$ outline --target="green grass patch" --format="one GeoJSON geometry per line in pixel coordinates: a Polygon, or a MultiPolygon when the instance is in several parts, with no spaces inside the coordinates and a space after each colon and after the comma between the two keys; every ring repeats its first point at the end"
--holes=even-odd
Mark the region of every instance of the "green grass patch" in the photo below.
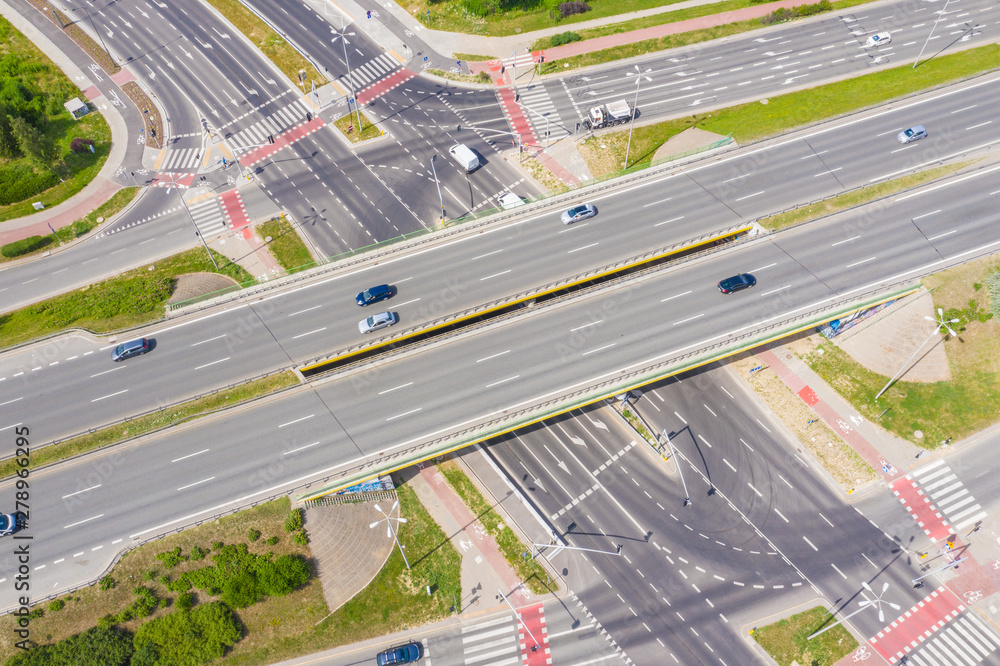
{"type": "Polygon", "coordinates": [[[364,113],[360,113],[361,125],[359,132],[358,122],[359,114],[355,112],[341,117],[334,121],[334,125],[347,139],[353,143],[358,143],[363,141],[380,137],[384,134],[381,129],[368,118],[364,113]]]}
{"type": "Polygon", "coordinates": [[[401,515],[409,520],[400,526],[398,534],[413,568],[409,571],[396,547],[383,568],[366,588],[317,626],[300,631],[286,630],[282,625],[280,638],[251,650],[243,650],[242,644],[237,645],[232,663],[244,665],[262,665],[374,638],[405,629],[423,625],[448,616],[455,599],[461,599],[461,557],[442,530],[433,520],[408,486],[398,484],[397,489],[401,515]],[[434,594],[428,596],[426,588],[430,584],[434,594]]]}
{"type": "MultiPolygon", "coordinates": [[[[99,224],[111,218],[131,202],[139,191],[138,187],[128,187],[118,191],[107,201],[99,207],[84,217],[65,227],[56,230],[56,234],[50,234],[43,237],[43,246],[33,252],[27,253],[16,258],[29,256],[47,251],[63,242],[68,242],[85,235],[94,229],[99,224]]],[[[0,263],[12,260],[0,253],[0,263]]]]}
{"type": "Polygon", "coordinates": [[[835,622],[836,618],[824,608],[819,606],[762,628],[755,629],[752,636],[761,647],[781,666],[790,666],[794,663],[815,666],[831,666],[858,648],[859,644],[844,626],[839,625],[810,640],[806,640],[809,635],[835,622]]]}
{"type": "Polygon", "coordinates": [[[508,563],[517,574],[519,579],[536,595],[558,590],[558,584],[551,579],[543,567],[534,559],[530,557],[531,550],[523,544],[511,528],[505,524],[503,520],[493,507],[489,504],[463,470],[454,461],[445,461],[437,466],[451,486],[497,544],[508,563]],[[529,557],[524,557],[524,553],[529,553],[529,557]]]}
{"type": "MultiPolygon", "coordinates": [[[[562,0],[543,0],[532,7],[513,7],[482,17],[469,12],[465,7],[466,0],[400,0],[399,4],[428,28],[469,34],[493,36],[507,36],[560,26],[571,26],[576,23],[653,8],[671,5],[682,0],[586,0],[592,10],[562,18],[557,8],[562,0]]],[[[739,7],[750,6],[750,0],[735,0],[739,7]]],[[[713,3],[712,8],[722,3],[728,7],[731,2],[713,3]]],[[[710,14],[725,10],[707,11],[710,14]]]]}
{"type": "MultiPolygon", "coordinates": [[[[131,632],[148,623],[170,615],[186,603],[179,601],[185,593],[169,589],[169,584],[183,574],[212,564],[213,544],[246,544],[251,555],[263,556],[273,553],[275,559],[285,556],[311,558],[309,549],[295,543],[282,529],[282,523],[289,514],[290,504],[287,498],[281,498],[151,542],[128,553],[111,571],[103,585],[95,584],[59,598],[63,603],[58,612],[52,612],[47,604],[34,607],[45,611],[31,622],[31,640],[40,644],[51,644],[96,626],[101,619],[111,616],[126,617],[123,611],[143,605],[142,613],[132,613],[133,617],[120,623],[121,628],[131,632]],[[269,537],[279,537],[275,543],[249,542],[247,535],[252,528],[269,537]],[[169,551],[179,552],[183,555],[175,566],[168,568],[160,556],[169,551]],[[149,603],[142,604],[142,595],[165,603],[143,618],[149,603]],[[135,590],[141,588],[150,591],[137,597],[135,590]]],[[[247,663],[239,657],[284,641],[286,636],[313,632],[313,625],[328,613],[319,581],[314,577],[301,588],[281,596],[272,596],[236,612],[245,631],[221,663],[247,663]]],[[[5,663],[11,656],[24,652],[14,646],[16,617],[7,615],[0,618],[0,657],[5,663]]],[[[206,606],[220,597],[199,591],[194,592],[195,609],[206,606]]]]}
{"type": "Polygon", "coordinates": [[[874,200],[922,185],[960,170],[974,163],[970,161],[945,165],[865,187],[813,204],[760,220],[758,224],[772,232],[865,204],[874,200]]]}
{"type": "Polygon", "coordinates": [[[281,70],[286,77],[300,86],[303,91],[311,90],[311,82],[315,82],[318,87],[329,82],[294,48],[255,14],[247,9],[239,0],[209,0],[210,4],[217,10],[244,35],[281,70]]]}
{"type": "MultiPolygon", "coordinates": [[[[737,21],[713,27],[683,32],[572,57],[547,61],[542,64],[541,73],[546,74],[602,64],[653,52],[681,47],[760,29],[766,27],[759,18],[737,21]]],[[[727,0],[649,16],[588,29],[576,30],[582,40],[586,40],[658,26],[746,8],[757,5],[749,0],[727,0]]],[[[831,3],[834,10],[841,10],[871,1],[867,0],[842,0],[831,3]]],[[[557,46],[547,37],[534,41],[531,50],[542,50],[557,46]]],[[[808,0],[803,0],[802,5],[810,4],[808,0]]]]}
{"type": "Polygon", "coordinates": [[[456,60],[464,62],[480,62],[498,59],[498,57],[491,55],[468,54],[464,53],[454,53],[453,55],[456,60]]]}
{"type": "Polygon", "coordinates": [[[275,259],[289,275],[293,273],[315,266],[315,262],[307,247],[292,225],[283,218],[276,218],[256,226],[255,231],[262,240],[271,237],[268,247],[275,259]]]}
{"type": "MultiPolygon", "coordinates": [[[[28,469],[33,469],[63,460],[132,438],[189,421],[217,410],[237,405],[299,383],[298,375],[291,371],[286,371],[254,380],[147,415],[63,441],[49,446],[33,448],[28,469]]],[[[0,478],[12,477],[18,468],[14,459],[0,461],[0,478]]]]}
{"type": "Polygon", "coordinates": [[[442,78],[455,81],[472,84],[479,84],[481,85],[490,84],[492,80],[489,74],[484,71],[476,75],[466,74],[459,74],[451,72],[446,72],[439,69],[427,69],[424,73],[442,78]]]}
{"type": "MultiPolygon", "coordinates": [[[[910,64],[779,96],[768,98],[767,103],[753,102],[649,125],[634,127],[630,159],[631,167],[650,164],[658,148],[670,138],[692,126],[724,136],[731,135],[739,142],[745,143],[779,134],[800,126],[824,120],[995,69],[1000,61],[1000,46],[992,44],[922,62],[914,71],[910,64]]],[[[594,177],[602,177],[620,170],[623,166],[628,136],[628,128],[591,137],[580,144],[580,150],[594,177]]],[[[641,113],[642,101],[640,93],[639,108],[641,113]]]]}
{"type": "Polygon", "coordinates": [[[153,265],[131,270],[120,275],[0,316],[0,349],[55,333],[73,327],[100,333],[126,329],[162,318],[164,305],[170,296],[176,277],[183,274],[199,272],[217,272],[230,277],[242,284],[252,282],[252,277],[242,268],[221,255],[213,253],[221,271],[216,271],[204,249],[199,247],[160,260],[153,265]]]}
{"type": "Polygon", "coordinates": [[[4,59],[4,73],[0,75],[0,82],[12,90],[4,98],[24,103],[14,107],[14,117],[24,116],[40,133],[42,141],[52,146],[51,160],[44,163],[20,156],[0,158],[0,186],[5,204],[0,207],[0,222],[37,213],[32,204],[39,202],[50,208],[73,196],[94,179],[106,160],[111,146],[111,131],[100,112],[93,111],[79,120],[74,120],[62,106],[64,102],[81,95],[78,89],[42,52],[5,20],[0,17],[0,58],[4,59]],[[75,137],[92,141],[95,151],[74,152],[70,147],[75,137]]]}
{"type": "MultiPolygon", "coordinates": [[[[935,308],[942,307],[946,319],[959,319],[958,323],[951,325],[959,337],[928,342],[922,351],[927,352],[933,343],[943,344],[951,375],[950,381],[922,383],[897,380],[875,403],[874,398],[890,378],[864,368],[833,343],[822,341],[815,350],[804,354],[803,360],[866,417],[901,438],[931,450],[947,439],[959,440],[996,423],[1000,417],[1000,321],[988,316],[992,305],[988,287],[984,286],[990,278],[1000,272],[1000,257],[988,256],[924,278],[933,298],[935,308]],[[924,434],[920,439],[914,435],[917,429],[924,434]]],[[[921,340],[933,330],[933,324],[927,322],[921,340]]],[[[903,351],[906,357],[916,351],[917,344],[903,351]]]]}

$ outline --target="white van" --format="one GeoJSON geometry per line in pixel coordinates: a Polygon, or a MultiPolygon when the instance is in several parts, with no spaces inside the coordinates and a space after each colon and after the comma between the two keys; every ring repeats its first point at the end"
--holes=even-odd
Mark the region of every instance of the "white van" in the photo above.
{"type": "Polygon", "coordinates": [[[448,149],[450,154],[457,163],[467,172],[472,172],[481,165],[478,156],[464,144],[457,144],[448,149]]]}

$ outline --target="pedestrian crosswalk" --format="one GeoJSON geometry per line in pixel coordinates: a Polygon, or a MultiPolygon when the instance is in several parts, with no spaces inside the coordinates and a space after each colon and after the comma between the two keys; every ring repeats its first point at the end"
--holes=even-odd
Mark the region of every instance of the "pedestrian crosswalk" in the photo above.
{"type": "Polygon", "coordinates": [[[467,666],[512,666],[521,664],[521,651],[518,634],[518,626],[512,615],[505,616],[468,626],[462,627],[462,655],[467,666]]]}
{"type": "Polygon", "coordinates": [[[1000,647],[1000,634],[971,611],[966,611],[937,632],[934,637],[921,644],[919,648],[909,654],[907,663],[914,666],[974,666],[981,663],[1000,647]]]}
{"type": "Polygon", "coordinates": [[[549,132],[548,138],[550,142],[558,140],[570,134],[563,122],[544,85],[518,86],[519,100],[522,106],[526,108],[525,114],[533,127],[540,142],[544,143],[546,130],[549,132]]]}
{"type": "Polygon", "coordinates": [[[337,78],[339,85],[349,93],[352,89],[356,93],[371,84],[383,78],[400,67],[400,63],[386,52],[359,66],[350,67],[350,80],[346,74],[337,78]]]}
{"type": "Polygon", "coordinates": [[[201,149],[196,147],[192,148],[172,149],[168,150],[162,163],[157,168],[164,171],[178,171],[197,170],[200,164],[201,156],[201,149]]]}
{"type": "Polygon", "coordinates": [[[277,135],[302,122],[306,119],[306,113],[311,110],[306,101],[300,98],[294,102],[266,116],[249,127],[234,133],[228,137],[234,150],[268,144],[268,137],[277,135]]]}
{"type": "Polygon", "coordinates": [[[226,229],[225,215],[217,197],[213,196],[205,200],[187,204],[188,209],[202,238],[207,241],[225,233],[226,229]]]}
{"type": "Polygon", "coordinates": [[[945,517],[955,531],[961,531],[986,517],[987,513],[942,459],[929,464],[911,473],[922,491],[945,517]]]}

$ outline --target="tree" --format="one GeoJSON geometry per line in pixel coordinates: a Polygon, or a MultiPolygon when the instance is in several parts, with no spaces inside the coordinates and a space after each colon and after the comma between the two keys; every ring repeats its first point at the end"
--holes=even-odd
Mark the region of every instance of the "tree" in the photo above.
{"type": "Polygon", "coordinates": [[[49,166],[54,162],[57,156],[55,145],[37,129],[21,118],[11,118],[11,124],[12,132],[19,148],[24,155],[43,166],[49,166]]]}
{"type": "MultiPolygon", "coordinates": [[[[191,610],[181,610],[155,619],[139,627],[135,635],[134,644],[136,654],[147,660],[154,651],[153,644],[158,655],[156,663],[180,666],[195,666],[223,656],[226,650],[242,637],[243,627],[228,606],[221,602],[215,602],[198,606],[191,610]]],[[[143,661],[144,666],[151,662],[143,661]]]]}

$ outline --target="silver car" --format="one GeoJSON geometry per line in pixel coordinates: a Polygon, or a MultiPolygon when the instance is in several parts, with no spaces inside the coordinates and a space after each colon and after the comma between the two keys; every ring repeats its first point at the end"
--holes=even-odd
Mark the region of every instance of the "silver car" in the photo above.
{"type": "Polygon", "coordinates": [[[590,218],[597,214],[597,210],[592,204],[582,204],[565,211],[561,216],[561,220],[563,224],[568,224],[590,218]]]}
{"type": "Polygon", "coordinates": [[[900,132],[897,137],[898,141],[903,144],[906,144],[927,137],[927,130],[921,125],[917,125],[900,132]]]}
{"type": "Polygon", "coordinates": [[[398,317],[396,313],[390,311],[386,311],[371,316],[359,322],[358,326],[359,330],[362,334],[370,333],[393,325],[398,322],[398,317]]]}

